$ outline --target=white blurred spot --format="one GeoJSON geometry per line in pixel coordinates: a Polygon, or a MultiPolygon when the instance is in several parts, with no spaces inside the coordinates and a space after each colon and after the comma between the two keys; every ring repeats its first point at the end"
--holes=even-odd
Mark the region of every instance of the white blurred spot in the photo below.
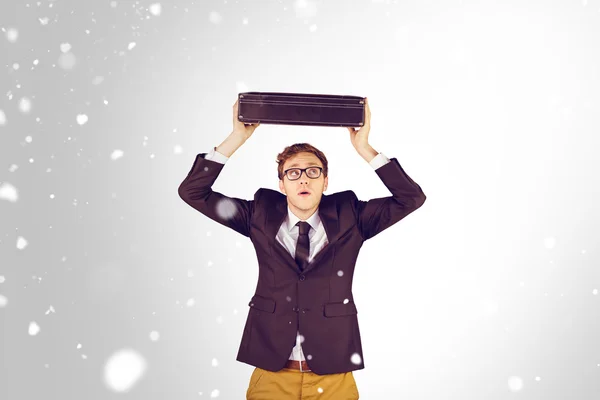
{"type": "Polygon", "coordinates": [[[593,289],[592,293],[594,294],[592,295],[597,295],[598,293],[598,289],[593,289]]]}
{"type": "Polygon", "coordinates": [[[343,304],[348,304],[349,300],[350,299],[345,298],[343,301],[343,304]]]}
{"type": "Polygon", "coordinates": [[[19,236],[16,243],[17,249],[22,250],[28,245],[28,243],[26,239],[21,236],[19,236]]]}
{"type": "Polygon", "coordinates": [[[15,164],[11,164],[11,166],[9,168],[9,172],[13,172],[17,170],[18,168],[19,167],[15,164]]]}
{"type": "Polygon", "coordinates": [[[219,315],[216,319],[216,320],[218,324],[222,324],[224,320],[223,316],[219,315]]]}
{"type": "Polygon", "coordinates": [[[27,143],[31,143],[32,142],[32,138],[29,134],[29,136],[26,136],[25,140],[27,143]]]}
{"type": "Polygon", "coordinates": [[[95,76],[92,81],[93,86],[94,85],[98,85],[102,83],[104,79],[103,76],[95,76]]]}
{"type": "Polygon", "coordinates": [[[209,21],[214,24],[218,24],[222,21],[222,17],[221,16],[218,12],[212,11],[209,14],[209,21]]]}
{"type": "Polygon", "coordinates": [[[56,312],[53,306],[51,305],[50,305],[48,310],[45,313],[45,315],[48,315],[50,313],[56,313],[56,312]]]}
{"type": "Polygon", "coordinates": [[[187,274],[188,277],[193,277],[194,275],[194,273],[192,269],[188,269],[187,274]]]}
{"type": "Polygon", "coordinates": [[[70,51],[71,49],[71,45],[68,43],[61,43],[60,48],[61,52],[66,53],[70,51]]]}
{"type": "Polygon", "coordinates": [[[17,29],[13,28],[9,28],[6,32],[6,37],[9,42],[14,43],[17,41],[18,37],[18,33],[17,29]]]}
{"type": "Polygon", "coordinates": [[[4,283],[5,281],[5,277],[1,275],[0,276],[0,283],[4,283]]]}
{"type": "Polygon", "coordinates": [[[246,16],[245,18],[243,18],[242,22],[245,26],[246,25],[248,24],[248,19],[246,16]]]}
{"type": "Polygon", "coordinates": [[[233,218],[237,214],[237,210],[234,201],[226,198],[222,198],[217,204],[216,211],[220,218],[228,220],[233,218]]]}
{"type": "Polygon", "coordinates": [[[111,157],[112,160],[115,160],[120,158],[123,157],[124,152],[122,150],[118,149],[117,149],[112,152],[110,157],[111,157]]]}
{"type": "Polygon", "coordinates": [[[351,357],[351,362],[357,365],[361,364],[362,359],[360,355],[357,353],[353,353],[351,357]]]}
{"type": "Polygon", "coordinates": [[[136,45],[136,43],[134,42],[130,42],[128,45],[128,50],[132,50],[136,45]]]}
{"type": "Polygon", "coordinates": [[[58,61],[58,66],[65,70],[69,70],[73,69],[76,64],[77,60],[74,54],[69,52],[70,53],[63,53],[59,56],[58,61]]]}
{"type": "Polygon", "coordinates": [[[297,334],[296,339],[296,345],[303,343],[305,338],[304,337],[303,335],[299,334],[297,334]]]}
{"type": "Polygon", "coordinates": [[[304,0],[296,0],[293,6],[297,18],[309,18],[314,17],[317,13],[317,9],[316,2],[312,1],[304,0]]]}
{"type": "Polygon", "coordinates": [[[0,294],[0,308],[5,308],[8,303],[8,299],[4,296],[0,294]]]}
{"type": "Polygon", "coordinates": [[[341,277],[344,275],[344,272],[341,270],[338,270],[337,274],[340,278],[341,277]]]}
{"type": "Polygon", "coordinates": [[[319,386],[317,390],[318,392],[319,393],[323,393],[323,389],[320,387],[319,386]]]}
{"type": "Polygon", "coordinates": [[[516,376],[510,376],[508,380],[509,391],[515,392],[520,391],[523,387],[523,382],[521,378],[516,376]]]}
{"type": "Polygon", "coordinates": [[[124,349],[116,352],[109,358],[104,366],[104,381],[108,388],[117,392],[126,392],[130,390],[144,374],[147,368],[147,364],[144,358],[136,351],[129,349],[124,349]]]}
{"type": "Polygon", "coordinates": [[[83,346],[79,343],[77,346],[77,349],[81,349],[82,347],[83,346]]]}
{"type": "Polygon", "coordinates": [[[29,335],[34,336],[38,334],[40,330],[40,328],[38,324],[36,322],[32,321],[33,322],[30,322],[28,330],[29,335]]]}
{"type": "Polygon", "coordinates": [[[213,265],[213,263],[210,259],[207,263],[207,267],[208,265],[209,267],[213,265]]]}
{"type": "Polygon", "coordinates": [[[5,126],[7,122],[6,115],[3,110],[0,109],[0,126],[5,126]]]}
{"type": "Polygon", "coordinates": [[[38,19],[42,25],[47,25],[49,21],[49,18],[47,17],[41,17],[43,18],[38,18],[38,19]]]}
{"type": "Polygon", "coordinates": [[[183,150],[181,145],[175,145],[174,148],[174,154],[181,154],[183,150]]]}
{"type": "Polygon", "coordinates": [[[540,381],[542,379],[538,376],[536,376],[535,379],[536,381],[540,381]]]}
{"type": "Polygon", "coordinates": [[[161,5],[160,3],[155,3],[151,5],[150,4],[149,10],[151,14],[155,16],[159,16],[160,15],[162,10],[161,5]]]}
{"type": "Polygon", "coordinates": [[[117,1],[111,1],[110,3],[110,7],[112,8],[116,8],[117,6],[117,1]]]}
{"type": "Polygon", "coordinates": [[[310,354],[309,354],[306,356],[307,360],[311,360],[312,359],[312,355],[310,354]]]}
{"type": "Polygon", "coordinates": [[[0,184],[0,200],[5,200],[15,203],[18,199],[18,193],[16,187],[15,187],[11,184],[7,182],[3,182],[5,183],[0,184]]]}
{"type": "Polygon", "coordinates": [[[215,398],[220,396],[219,395],[220,393],[218,389],[214,389],[211,393],[211,398],[215,398]]]}
{"type": "Polygon", "coordinates": [[[156,342],[159,338],[160,336],[158,332],[156,331],[152,331],[149,336],[151,341],[152,341],[156,342]]]}
{"type": "Polygon", "coordinates": [[[214,367],[218,366],[218,360],[215,358],[213,358],[212,361],[212,366],[214,367]]]}
{"type": "Polygon", "coordinates": [[[548,237],[544,239],[544,244],[546,248],[550,249],[555,247],[556,243],[556,239],[553,237],[548,237]]]}
{"type": "Polygon", "coordinates": [[[78,114],[76,118],[78,124],[80,125],[84,125],[88,120],[88,116],[84,114],[78,114]]]}
{"type": "Polygon", "coordinates": [[[195,299],[193,298],[189,298],[191,299],[188,299],[186,303],[187,307],[192,307],[195,303],[195,299]]]}
{"type": "Polygon", "coordinates": [[[310,33],[311,32],[315,32],[317,30],[317,26],[316,24],[312,24],[309,28],[310,33]]]}
{"type": "Polygon", "coordinates": [[[30,112],[32,107],[32,104],[30,99],[26,97],[24,97],[20,99],[18,107],[21,112],[26,114],[30,112]]]}

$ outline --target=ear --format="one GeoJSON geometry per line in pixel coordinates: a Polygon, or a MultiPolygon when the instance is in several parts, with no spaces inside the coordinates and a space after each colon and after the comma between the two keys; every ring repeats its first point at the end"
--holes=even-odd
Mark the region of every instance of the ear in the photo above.
{"type": "Polygon", "coordinates": [[[324,186],[323,191],[326,191],[327,189],[328,181],[328,177],[325,177],[324,182],[324,186]]]}
{"type": "Polygon", "coordinates": [[[286,194],[284,184],[283,186],[283,181],[281,180],[279,180],[279,187],[281,192],[285,194],[286,194]]]}

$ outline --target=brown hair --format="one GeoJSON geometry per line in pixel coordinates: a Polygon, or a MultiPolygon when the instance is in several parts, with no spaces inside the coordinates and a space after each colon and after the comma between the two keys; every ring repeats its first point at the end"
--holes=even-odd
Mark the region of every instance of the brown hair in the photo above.
{"type": "Polygon", "coordinates": [[[297,154],[303,152],[308,152],[313,154],[320,160],[323,165],[323,170],[322,172],[324,177],[327,177],[328,173],[328,164],[327,159],[323,152],[311,145],[307,143],[297,143],[286,147],[282,152],[278,154],[276,162],[278,163],[278,176],[279,180],[283,180],[283,168],[286,161],[297,154]]]}

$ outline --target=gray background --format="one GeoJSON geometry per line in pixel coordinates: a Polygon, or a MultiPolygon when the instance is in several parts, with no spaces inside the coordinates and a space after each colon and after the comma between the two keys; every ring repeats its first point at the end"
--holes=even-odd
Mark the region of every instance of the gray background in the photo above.
{"type": "MultiPolygon", "coordinates": [[[[600,100],[600,0],[566,1],[185,1],[155,3],[146,1],[0,1],[0,249],[1,399],[150,399],[243,398],[253,367],[234,361],[258,272],[251,241],[203,216],[182,201],[176,192],[198,153],[210,151],[232,131],[232,106],[241,91],[274,91],[368,96],[372,115],[370,144],[388,157],[395,157],[429,197],[422,208],[366,243],[357,262],[354,289],[363,343],[365,369],[354,373],[362,399],[600,399],[600,290],[598,212],[600,100]]],[[[352,148],[346,128],[262,125],[228,162],[213,188],[230,196],[250,199],[259,187],[278,189],[275,156],[289,144],[308,141],[326,153],[330,164],[329,193],[351,189],[363,200],[390,195],[373,170],[352,148]]]]}

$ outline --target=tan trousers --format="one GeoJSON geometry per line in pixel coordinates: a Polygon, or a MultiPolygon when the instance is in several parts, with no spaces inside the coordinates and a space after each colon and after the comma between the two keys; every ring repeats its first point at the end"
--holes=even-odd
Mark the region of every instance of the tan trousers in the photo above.
{"type": "Polygon", "coordinates": [[[250,379],[249,386],[246,393],[246,400],[359,400],[359,392],[352,372],[322,375],[318,375],[311,371],[306,372],[285,368],[276,372],[270,371],[255,367],[250,379]]]}

